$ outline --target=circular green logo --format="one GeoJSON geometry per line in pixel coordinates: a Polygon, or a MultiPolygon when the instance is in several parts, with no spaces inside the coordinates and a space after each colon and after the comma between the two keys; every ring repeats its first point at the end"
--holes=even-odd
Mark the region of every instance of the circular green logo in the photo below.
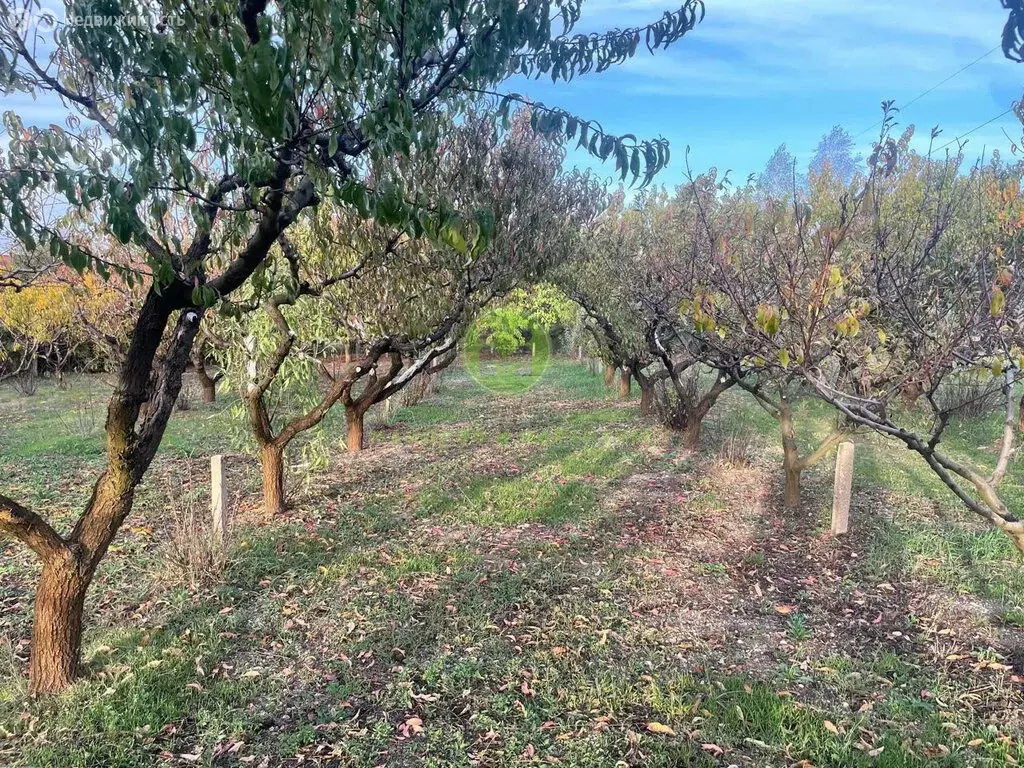
{"type": "Polygon", "coordinates": [[[537,383],[547,370],[551,354],[551,339],[546,329],[512,309],[498,308],[489,311],[475,322],[468,333],[463,354],[465,368],[474,381],[487,391],[504,396],[512,396],[524,393],[537,383]]]}

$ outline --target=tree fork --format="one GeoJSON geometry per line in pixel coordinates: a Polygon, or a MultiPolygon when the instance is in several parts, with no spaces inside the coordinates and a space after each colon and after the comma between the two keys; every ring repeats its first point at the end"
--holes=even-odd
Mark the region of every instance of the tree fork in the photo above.
{"type": "Polygon", "coordinates": [[[201,362],[197,362],[195,366],[196,377],[200,385],[203,403],[214,403],[216,400],[216,383],[217,379],[211,377],[206,369],[205,364],[201,362]]]}
{"type": "Polygon", "coordinates": [[[781,430],[784,454],[785,489],[784,502],[786,507],[792,509],[800,505],[802,472],[820,463],[838,444],[850,438],[850,430],[840,428],[829,434],[812,453],[804,457],[799,456],[795,430],[793,424],[791,407],[784,401],[777,412],[781,430]]]}
{"type": "MultiPolygon", "coordinates": [[[[732,387],[737,382],[732,377],[719,376],[712,387],[700,400],[697,404],[686,413],[683,426],[684,438],[684,446],[690,450],[698,450],[700,438],[703,422],[722,394],[732,387]]],[[[679,384],[674,378],[673,380],[679,392],[679,384]]]]}

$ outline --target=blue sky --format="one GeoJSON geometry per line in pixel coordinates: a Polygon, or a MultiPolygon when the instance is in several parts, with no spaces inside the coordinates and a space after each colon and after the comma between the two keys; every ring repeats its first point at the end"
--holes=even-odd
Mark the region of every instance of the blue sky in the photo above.
{"type": "MultiPolygon", "coordinates": [[[[506,88],[601,122],[610,132],[669,138],[673,152],[672,164],[657,179],[670,187],[682,181],[684,148],[689,144],[693,169],[732,169],[737,182],[760,170],[777,145],[784,142],[805,168],[820,137],[838,122],[856,136],[878,121],[883,98],[905,103],[998,45],[1006,13],[996,0],[707,0],[706,20],[675,45],[652,56],[642,47],[635,58],[606,73],[582,76],[569,84],[515,79],[506,88]]],[[[919,148],[924,149],[930,128],[939,124],[944,143],[1006,110],[1024,89],[1024,66],[1007,60],[998,49],[900,114],[900,124],[916,123],[919,148]]],[[[586,0],[578,31],[587,32],[646,24],[682,0],[586,0]]],[[[967,156],[977,156],[984,148],[1008,151],[1010,143],[1003,131],[1017,139],[1023,131],[1012,113],[971,135],[967,156]]],[[[62,122],[64,111],[53,99],[35,101],[21,93],[0,98],[0,108],[18,111],[28,123],[62,122]]],[[[615,163],[602,165],[579,152],[570,155],[569,164],[589,165],[611,176],[615,163]]],[[[869,153],[874,129],[857,137],[861,153],[869,153]]]]}
{"type": "MultiPolygon", "coordinates": [[[[672,164],[657,180],[672,187],[682,179],[684,147],[690,145],[693,169],[732,168],[735,182],[761,169],[777,145],[784,143],[805,167],[821,135],[838,122],[854,136],[878,121],[883,98],[905,103],[999,44],[1006,12],[996,0],[707,0],[706,20],[675,45],[652,56],[642,47],[636,58],[611,71],[582,77],[568,85],[518,79],[509,88],[599,122],[610,132],[669,138],[673,153],[672,164]]],[[[941,144],[963,134],[1010,107],[1024,89],[1024,66],[1005,59],[1000,49],[906,109],[899,117],[901,127],[913,122],[917,127],[917,148],[925,148],[931,127],[942,127],[941,144]]],[[[578,30],[584,32],[645,24],[672,7],[666,0],[587,0],[578,30]]],[[[1021,123],[1011,114],[972,134],[965,154],[970,158],[994,147],[1007,154],[1010,144],[1003,130],[1016,139],[1022,135],[1021,123]]],[[[575,152],[569,160],[611,174],[615,165],[602,166],[575,152]]],[[[856,139],[861,152],[868,154],[875,129],[856,139]]]]}

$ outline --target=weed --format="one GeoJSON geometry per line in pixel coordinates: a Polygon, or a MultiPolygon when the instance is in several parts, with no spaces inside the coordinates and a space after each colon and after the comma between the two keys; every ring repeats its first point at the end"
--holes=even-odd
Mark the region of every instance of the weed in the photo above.
{"type": "Polygon", "coordinates": [[[801,613],[794,613],[788,617],[786,624],[787,631],[790,637],[796,641],[804,641],[810,638],[812,633],[805,615],[801,613]]]}
{"type": "Polygon", "coordinates": [[[207,491],[198,485],[191,474],[181,481],[168,481],[167,494],[167,507],[170,524],[170,535],[168,539],[165,558],[171,576],[194,589],[213,585],[219,581],[227,562],[226,553],[231,542],[213,531],[210,511],[203,503],[207,491]]]}

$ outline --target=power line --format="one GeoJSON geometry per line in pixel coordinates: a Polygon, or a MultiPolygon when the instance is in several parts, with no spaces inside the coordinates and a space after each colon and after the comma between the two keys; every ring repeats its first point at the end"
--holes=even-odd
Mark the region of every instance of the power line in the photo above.
{"type": "MultiPolygon", "coordinates": [[[[930,94],[939,88],[989,56],[996,51],[1001,49],[1001,45],[997,45],[985,53],[962,67],[958,70],[941,81],[922,92],[905,104],[899,108],[906,109],[921,99],[930,94]]],[[[878,121],[853,137],[855,140],[869,131],[881,125],[883,121],[878,121]]]]}
{"type": "Polygon", "coordinates": [[[940,152],[955,143],[959,142],[968,136],[998,120],[1014,111],[1013,106],[1000,114],[973,128],[968,132],[957,137],[935,150],[936,152],[940,152]]]}

